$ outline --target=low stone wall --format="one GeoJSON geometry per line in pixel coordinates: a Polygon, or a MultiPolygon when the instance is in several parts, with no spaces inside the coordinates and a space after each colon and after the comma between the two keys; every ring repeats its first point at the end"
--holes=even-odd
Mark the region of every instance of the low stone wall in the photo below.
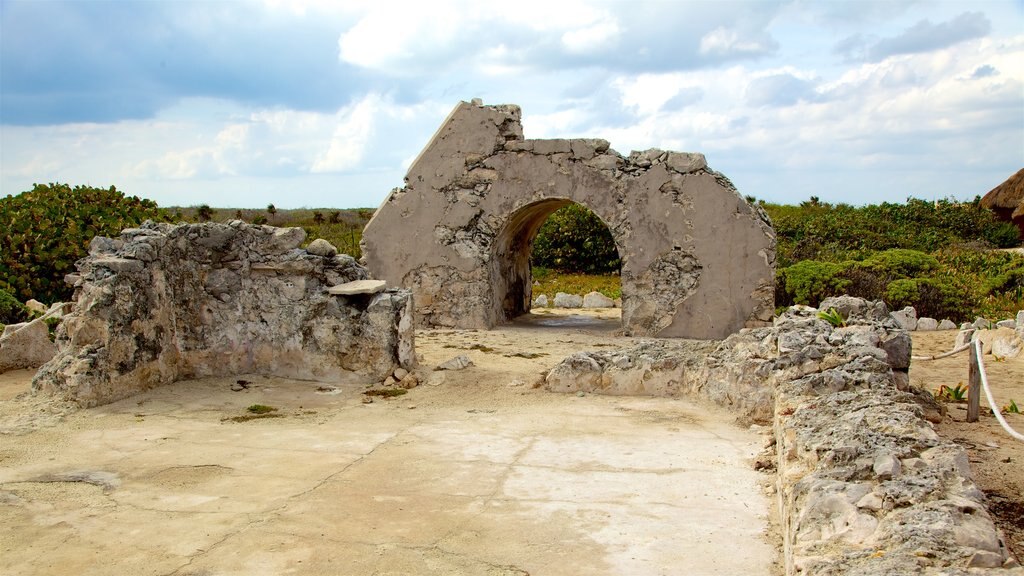
{"type": "Polygon", "coordinates": [[[958,574],[970,568],[994,568],[1013,564],[986,510],[983,496],[971,479],[966,451],[957,444],[940,439],[929,421],[939,419],[938,408],[930,394],[909,388],[911,340],[882,304],[846,297],[825,300],[820,309],[837,308],[846,320],[844,326],[834,326],[817,317],[817,309],[796,306],[776,319],[772,327],[743,330],[709,349],[705,344],[651,342],[626,350],[574,354],[550,371],[547,377],[547,388],[557,391],[585,390],[602,393],[696,394],[735,409],[744,420],[773,426],[776,478],[786,574],[844,575],[849,574],[958,574]]]}
{"type": "Polygon", "coordinates": [[[250,225],[238,220],[227,224],[143,224],[140,228],[124,230],[118,239],[98,237],[91,242],[89,256],[78,263],[75,311],[65,317],[57,331],[57,355],[37,372],[32,389],[55,394],[85,407],[108,403],[149,388],[187,378],[248,373],[312,380],[339,380],[353,373],[380,380],[399,367],[410,368],[415,364],[411,295],[406,289],[333,296],[328,289],[368,277],[367,270],[323,241],[311,244],[308,251],[299,247],[306,237],[302,229],[250,225]]]}

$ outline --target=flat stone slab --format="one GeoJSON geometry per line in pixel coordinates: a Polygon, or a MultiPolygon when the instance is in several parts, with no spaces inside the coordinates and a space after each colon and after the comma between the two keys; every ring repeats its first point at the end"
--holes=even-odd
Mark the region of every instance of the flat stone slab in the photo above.
{"type": "MultiPolygon", "coordinates": [[[[734,425],[735,414],[688,399],[556,395],[524,385],[508,387],[515,379],[531,382],[541,368],[583,344],[579,332],[555,332],[512,326],[499,332],[417,333],[417,350],[429,367],[450,358],[455,346],[474,359],[474,368],[448,373],[439,386],[420,386],[397,398],[363,404],[365,382],[335,383],[336,395],[316,391],[322,384],[245,375],[172,384],[108,405],[71,414],[62,422],[5,437],[0,473],[0,574],[225,574],[389,574],[493,576],[547,575],[640,576],[680,574],[768,576],[773,573],[773,546],[765,537],[769,502],[760,483],[772,478],[754,471],[751,460],[763,443],[761,435],[734,425]],[[254,403],[278,408],[265,417],[236,422],[254,403]],[[550,354],[533,360],[505,354],[537,350],[550,354]],[[231,391],[241,377],[249,387],[231,391]]],[[[45,412],[17,405],[0,380],[0,430],[45,412]]],[[[614,342],[613,337],[587,336],[589,342],[614,342]]]]}
{"type": "Polygon", "coordinates": [[[344,295],[375,294],[381,292],[385,289],[387,283],[383,280],[377,280],[369,279],[367,280],[358,280],[338,285],[328,288],[328,293],[332,295],[344,295]]]}

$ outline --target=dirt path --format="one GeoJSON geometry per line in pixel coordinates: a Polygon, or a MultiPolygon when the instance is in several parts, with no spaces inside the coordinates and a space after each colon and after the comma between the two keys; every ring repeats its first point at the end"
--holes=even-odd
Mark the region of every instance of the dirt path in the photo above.
{"type": "Polygon", "coordinates": [[[624,343],[607,332],[616,325],[613,314],[596,326],[553,315],[494,331],[421,331],[416,344],[424,366],[433,366],[458,354],[468,354],[476,365],[457,372],[429,373],[433,380],[397,398],[365,404],[361,388],[253,377],[203,379],[168,386],[110,405],[60,416],[33,399],[15,398],[27,386],[27,371],[0,378],[0,558],[1,574],[157,574],[422,574],[511,575],[608,574],[773,574],[776,551],[767,534],[769,502],[761,487],[769,478],[752,471],[751,460],[764,442],[760,434],[734,426],[731,414],[690,400],[556,395],[531,387],[540,372],[570,352],[624,343]],[[246,420],[246,408],[257,403],[277,408],[266,417],[246,420]]]}
{"type": "MultiPolygon", "coordinates": [[[[1024,443],[1016,440],[1006,434],[989,411],[985,410],[988,403],[982,396],[982,416],[977,423],[966,423],[966,404],[946,404],[947,414],[938,427],[939,434],[963,445],[968,451],[973,475],[980,488],[987,494],[989,507],[1007,537],[1008,544],[1018,559],[1024,557],[1024,443]]],[[[1013,399],[1024,411],[1024,356],[1000,361],[988,354],[983,359],[996,402],[1000,408],[1013,399]]],[[[910,373],[912,384],[934,392],[942,385],[952,387],[967,382],[968,358],[965,352],[949,358],[933,361],[913,361],[910,373]]],[[[915,355],[933,355],[952,350],[957,331],[942,332],[913,332],[913,349],[915,355]]],[[[1015,430],[1024,434],[1024,414],[1008,414],[1004,417],[1015,430]]],[[[1005,330],[984,331],[983,335],[985,339],[1012,333],[1005,330]]]]}

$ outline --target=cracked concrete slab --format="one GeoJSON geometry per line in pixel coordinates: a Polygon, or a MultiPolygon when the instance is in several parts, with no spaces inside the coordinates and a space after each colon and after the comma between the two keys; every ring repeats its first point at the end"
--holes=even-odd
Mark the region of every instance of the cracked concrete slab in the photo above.
{"type": "Polygon", "coordinates": [[[55,424],[49,418],[27,427],[23,411],[39,410],[32,398],[14,398],[13,388],[28,383],[7,377],[0,386],[0,573],[11,575],[72,574],[90,575],[417,574],[518,575],[773,574],[776,553],[769,532],[768,503],[750,463],[763,438],[733,424],[731,414],[693,400],[557,395],[523,385],[568,351],[624,341],[620,336],[514,325],[494,332],[447,330],[423,331],[415,336],[426,367],[462,353],[470,355],[475,366],[446,374],[443,385],[417,387],[401,398],[364,404],[359,386],[342,385],[340,394],[317,393],[322,384],[252,376],[249,390],[231,391],[235,379],[215,378],[177,383],[108,405],[71,413],[55,424]],[[226,420],[256,403],[276,406],[279,417],[237,422],[226,420]],[[514,356],[523,349],[542,352],[538,359],[514,356]]]}

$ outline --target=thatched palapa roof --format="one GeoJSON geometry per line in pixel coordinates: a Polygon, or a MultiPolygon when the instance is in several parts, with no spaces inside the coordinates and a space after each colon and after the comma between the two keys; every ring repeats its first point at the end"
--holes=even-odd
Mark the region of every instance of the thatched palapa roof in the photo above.
{"type": "Polygon", "coordinates": [[[1014,211],[1014,217],[1023,213],[1022,208],[1024,205],[1024,167],[1004,182],[990,191],[981,199],[981,206],[991,209],[998,209],[1014,211]]]}

